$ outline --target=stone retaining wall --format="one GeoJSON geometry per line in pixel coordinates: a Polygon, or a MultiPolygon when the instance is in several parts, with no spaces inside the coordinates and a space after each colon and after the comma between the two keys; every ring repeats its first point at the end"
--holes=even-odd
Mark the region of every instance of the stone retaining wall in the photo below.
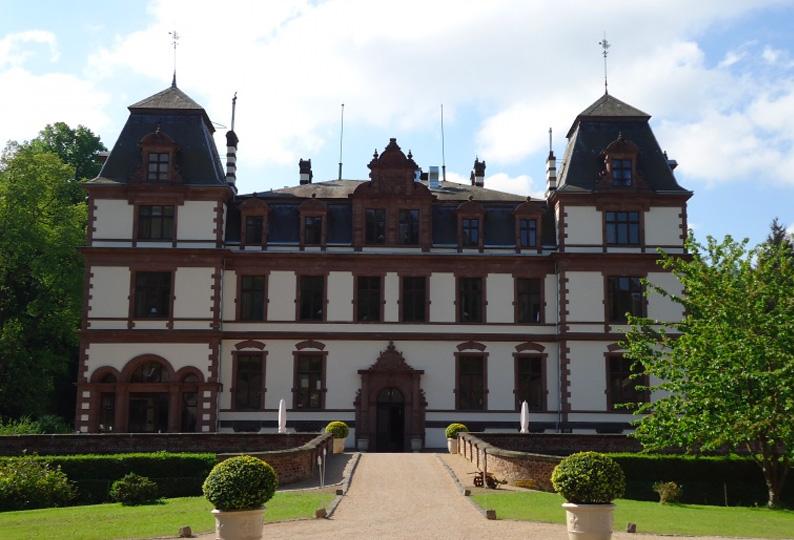
{"type": "Polygon", "coordinates": [[[533,488],[552,492],[551,473],[564,456],[581,451],[618,452],[638,451],[640,447],[636,441],[621,435],[547,434],[478,433],[459,433],[458,444],[459,453],[474,464],[478,470],[492,473],[499,479],[514,485],[518,480],[531,482],[533,488]]]}
{"type": "MultiPolygon", "coordinates": [[[[246,452],[246,454],[257,457],[267,462],[276,470],[280,484],[286,484],[310,478],[317,470],[317,457],[322,454],[325,448],[327,457],[331,455],[333,450],[333,438],[331,433],[322,433],[302,446],[282,450],[259,452],[246,452]]],[[[217,459],[221,461],[243,453],[236,452],[219,454],[217,459]]]]}

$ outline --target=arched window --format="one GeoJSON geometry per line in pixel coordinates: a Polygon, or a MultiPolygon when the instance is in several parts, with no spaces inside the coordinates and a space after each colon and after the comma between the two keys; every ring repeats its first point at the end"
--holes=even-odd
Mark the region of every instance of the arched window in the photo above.
{"type": "Polygon", "coordinates": [[[193,373],[189,373],[182,378],[182,383],[188,384],[192,384],[199,383],[199,379],[197,375],[193,373]]]}
{"type": "Polygon", "coordinates": [[[108,373],[101,378],[100,383],[116,383],[117,381],[115,375],[108,373]]]}
{"type": "Polygon", "coordinates": [[[168,378],[167,374],[164,370],[162,364],[154,361],[150,361],[143,364],[134,371],[130,379],[130,382],[135,383],[155,383],[168,382],[168,378]]]}

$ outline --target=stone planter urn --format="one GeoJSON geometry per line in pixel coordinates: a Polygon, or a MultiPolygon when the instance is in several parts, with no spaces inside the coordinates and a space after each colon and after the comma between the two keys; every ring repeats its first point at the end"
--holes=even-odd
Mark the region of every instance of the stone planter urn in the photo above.
{"type": "Polygon", "coordinates": [[[260,509],[236,511],[220,511],[216,509],[211,511],[215,519],[217,540],[259,540],[262,538],[264,522],[264,508],[258,508],[260,509]]]}
{"type": "Polygon", "coordinates": [[[611,540],[612,534],[614,504],[583,504],[565,503],[561,506],[566,510],[566,521],[569,540],[611,540]]]}
{"type": "Polygon", "coordinates": [[[344,452],[346,439],[342,438],[334,438],[333,441],[333,453],[335,454],[339,454],[344,452]]]}
{"type": "Polygon", "coordinates": [[[450,454],[457,454],[458,452],[458,443],[457,438],[448,438],[447,441],[448,446],[448,450],[450,454]]]}

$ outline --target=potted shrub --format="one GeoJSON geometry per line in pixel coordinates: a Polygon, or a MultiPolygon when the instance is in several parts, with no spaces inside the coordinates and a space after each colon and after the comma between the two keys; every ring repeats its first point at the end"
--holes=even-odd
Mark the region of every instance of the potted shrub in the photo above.
{"type": "Polygon", "coordinates": [[[469,432],[468,428],[463,424],[459,423],[453,423],[448,425],[445,431],[446,436],[448,444],[448,449],[449,453],[453,454],[457,454],[457,437],[458,433],[463,432],[469,432]]]}
{"type": "Polygon", "coordinates": [[[271,499],[278,485],[276,473],[270,465],[260,459],[250,456],[237,456],[221,462],[214,466],[202,485],[204,495],[215,507],[212,512],[216,523],[216,539],[221,540],[258,540],[262,538],[264,519],[264,503],[271,499]]]}
{"type": "Polygon", "coordinates": [[[625,476],[619,465],[606,455],[595,452],[580,452],[564,458],[555,468],[551,478],[554,489],[568,501],[561,506],[566,509],[569,540],[607,540],[611,539],[614,505],[610,502],[623,494],[625,487],[625,476]]]}
{"type": "Polygon", "coordinates": [[[349,427],[344,421],[332,421],[326,426],[325,431],[333,435],[333,453],[338,454],[344,452],[345,446],[345,441],[349,433],[349,427]]]}

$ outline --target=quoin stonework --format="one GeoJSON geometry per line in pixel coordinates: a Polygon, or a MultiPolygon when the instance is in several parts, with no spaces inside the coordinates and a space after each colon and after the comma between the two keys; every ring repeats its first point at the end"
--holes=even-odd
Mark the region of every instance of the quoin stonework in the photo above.
{"type": "Polygon", "coordinates": [[[529,402],[533,431],[621,433],[633,418],[618,403],[651,399],[639,389],[617,344],[626,329],[626,312],[671,321],[682,315],[675,304],[658,296],[643,297],[641,277],[676,292],[676,279],[658,266],[657,248],[681,254],[687,229],[686,205],[691,193],[676,183],[673,162],[660,148],[649,125],[649,115],[605,93],[574,119],[561,161],[550,151],[546,164],[546,197],[535,199],[488,189],[485,161],[475,159],[469,185],[442,181],[436,167],[421,163],[392,139],[371,157],[369,179],[315,182],[310,159],[300,160],[293,187],[241,195],[236,188],[237,133],[228,132],[225,160],[213,142],[214,128],[205,110],[175,85],[129,107],[129,117],[98,177],[87,183],[89,218],[76,424],[81,432],[166,432],[275,431],[279,399],[286,399],[290,429],[315,431],[334,418],[352,425],[349,443],[361,449],[397,451],[444,446],[444,426],[460,420],[474,430],[515,430],[521,401],[529,402]]]}

